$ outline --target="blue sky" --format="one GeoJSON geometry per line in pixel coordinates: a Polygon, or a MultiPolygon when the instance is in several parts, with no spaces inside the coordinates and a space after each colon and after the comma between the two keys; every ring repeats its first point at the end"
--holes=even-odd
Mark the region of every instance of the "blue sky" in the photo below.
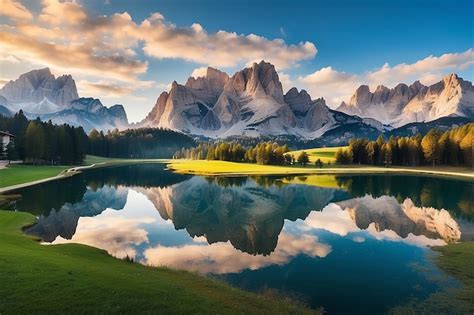
{"type": "MultiPolygon", "coordinates": [[[[70,73],[79,81],[81,94],[88,93],[100,98],[108,105],[123,102],[132,121],[141,120],[151,108],[160,92],[174,80],[183,83],[194,69],[211,65],[226,71],[230,74],[252,62],[254,58],[274,59],[285,88],[295,86],[309,90],[314,98],[324,96],[330,106],[334,107],[347,98],[359,84],[385,84],[390,87],[399,82],[411,83],[418,78],[427,85],[438,81],[447,73],[454,72],[471,81],[474,77],[472,64],[474,40],[473,1],[225,1],[170,1],[83,0],[66,7],[49,0],[43,2],[7,0],[14,4],[19,4],[31,14],[2,14],[0,33],[54,43],[70,50],[88,43],[81,38],[67,39],[59,33],[57,27],[67,31],[90,32],[91,27],[84,30],[81,25],[85,24],[96,26],[101,16],[111,17],[115,14],[127,12],[135,28],[157,11],[161,15],[147,31],[141,29],[133,39],[121,37],[128,32],[125,22],[104,24],[113,35],[94,29],[94,36],[112,36],[117,47],[106,46],[99,43],[97,49],[91,50],[91,54],[113,54],[122,56],[127,64],[122,73],[110,73],[105,69],[103,78],[100,71],[87,71],[87,67],[94,67],[94,61],[84,60],[84,67],[80,69],[44,56],[37,51],[15,55],[12,44],[1,46],[5,38],[0,38],[0,61],[1,79],[13,79],[22,72],[41,66],[49,66],[55,74],[70,73]],[[198,55],[201,45],[206,45],[206,39],[189,48],[189,42],[156,40],[160,35],[156,28],[164,26],[171,36],[178,36],[182,32],[188,32],[193,23],[198,23],[207,36],[212,36],[221,30],[235,34],[239,38],[229,41],[234,48],[228,53],[236,56],[213,56],[212,51],[198,55]],[[51,31],[51,38],[36,38],[34,31],[19,28],[26,23],[51,31]],[[258,35],[258,43],[246,57],[249,47],[245,37],[250,34],[258,35]],[[77,17],[77,23],[50,18],[61,11],[65,17],[77,17]],[[116,89],[104,89],[104,94],[100,96],[100,88],[108,84],[116,89]],[[305,41],[315,46],[315,51],[309,46],[302,46],[305,41]],[[122,77],[129,70],[134,73],[128,78],[122,77]],[[154,46],[147,52],[143,49],[146,44],[154,46]],[[270,43],[277,38],[283,41],[279,44],[270,43]],[[51,14],[49,19],[45,14],[48,9],[51,14]],[[135,66],[133,60],[143,63],[135,66]]],[[[226,40],[218,39],[214,49],[226,49],[226,40]]],[[[109,65],[117,68],[121,66],[114,59],[109,65]]]]}

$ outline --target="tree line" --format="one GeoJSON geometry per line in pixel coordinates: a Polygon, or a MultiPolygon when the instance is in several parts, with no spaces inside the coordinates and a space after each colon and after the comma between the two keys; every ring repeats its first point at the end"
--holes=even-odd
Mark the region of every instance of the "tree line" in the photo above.
{"type": "Polygon", "coordinates": [[[177,159],[182,158],[198,160],[216,160],[238,162],[247,162],[265,165],[279,165],[291,163],[291,156],[289,157],[285,154],[290,151],[287,145],[283,145],[281,146],[273,142],[265,142],[257,143],[255,146],[245,147],[241,144],[237,142],[229,142],[221,141],[216,143],[200,143],[197,147],[178,150],[173,157],[177,159]]]}
{"type": "Polygon", "coordinates": [[[88,146],[88,138],[82,127],[74,127],[66,124],[60,125],[54,125],[51,121],[43,122],[38,119],[29,121],[21,110],[12,117],[5,117],[0,115],[0,130],[6,130],[15,136],[14,141],[6,149],[7,159],[12,160],[20,159],[27,163],[38,164],[60,164],[65,165],[80,164],[83,162],[88,146]]]}
{"type": "Polygon", "coordinates": [[[129,129],[121,131],[116,129],[105,133],[94,128],[89,135],[89,154],[107,157],[126,158],[170,158],[180,148],[189,148],[195,146],[196,142],[190,137],[182,133],[162,128],[141,128],[137,129],[129,129]]]}
{"type": "Polygon", "coordinates": [[[432,129],[424,136],[418,135],[410,137],[390,137],[387,141],[381,135],[374,141],[370,141],[366,139],[354,139],[350,141],[348,149],[339,149],[335,156],[337,164],[360,164],[386,166],[397,165],[402,166],[439,165],[462,166],[469,166],[474,167],[473,153],[474,135],[474,122],[443,132],[437,129],[432,129]]]}
{"type": "Polygon", "coordinates": [[[183,158],[197,160],[216,160],[236,162],[243,162],[254,163],[264,165],[289,165],[298,163],[302,165],[309,163],[309,157],[305,151],[301,152],[295,159],[294,155],[288,154],[289,148],[287,144],[281,145],[272,141],[258,143],[254,146],[244,147],[241,143],[234,141],[229,142],[223,141],[215,143],[200,143],[197,147],[179,150],[174,154],[173,158],[178,159],[183,158]]]}

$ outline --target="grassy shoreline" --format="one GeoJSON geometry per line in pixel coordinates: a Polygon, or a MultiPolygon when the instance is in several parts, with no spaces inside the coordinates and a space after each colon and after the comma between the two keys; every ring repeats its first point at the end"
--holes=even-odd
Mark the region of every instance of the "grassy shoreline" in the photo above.
{"type": "Polygon", "coordinates": [[[0,314],[47,313],[147,313],[253,313],[313,313],[314,311],[292,303],[284,299],[258,295],[240,290],[223,283],[193,273],[162,268],[154,268],[113,258],[104,251],[84,245],[72,244],[49,246],[40,245],[35,239],[23,233],[21,229],[36,222],[32,214],[0,210],[0,278],[5,285],[0,286],[0,314]]]}

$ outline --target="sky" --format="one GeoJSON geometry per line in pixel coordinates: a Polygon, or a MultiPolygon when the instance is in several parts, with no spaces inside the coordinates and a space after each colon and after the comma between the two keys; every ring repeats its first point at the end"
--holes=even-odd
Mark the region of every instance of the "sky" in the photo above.
{"type": "Polygon", "coordinates": [[[348,100],[359,85],[366,84],[373,89],[380,84],[392,87],[399,83],[412,84],[416,79],[427,85],[440,81],[443,76],[453,72],[470,81],[474,80],[474,1],[422,1],[418,0],[400,1],[361,0],[325,1],[171,0],[78,0],[74,1],[46,0],[0,0],[0,86],[30,70],[47,67],[56,75],[71,74],[76,81],[80,96],[98,98],[107,106],[123,104],[131,122],[141,121],[151,109],[160,93],[168,89],[173,81],[184,84],[190,75],[199,76],[208,65],[220,69],[231,75],[256,61],[265,60],[274,64],[278,72],[285,91],[294,86],[308,91],[314,99],[324,97],[328,105],[333,108],[348,100]]]}

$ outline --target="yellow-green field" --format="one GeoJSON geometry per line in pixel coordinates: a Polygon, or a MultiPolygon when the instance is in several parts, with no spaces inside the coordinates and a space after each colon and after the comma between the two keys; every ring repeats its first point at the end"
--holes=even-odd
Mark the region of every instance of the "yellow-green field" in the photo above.
{"type": "Polygon", "coordinates": [[[176,159],[176,160],[166,160],[169,169],[178,173],[208,176],[223,176],[227,175],[232,176],[257,175],[279,175],[320,174],[406,174],[432,176],[441,176],[452,177],[474,181],[474,171],[467,168],[441,167],[389,167],[391,168],[373,166],[353,165],[342,166],[333,164],[329,166],[326,165],[322,168],[317,168],[313,165],[309,165],[305,167],[299,166],[279,166],[263,165],[248,163],[241,163],[213,160],[196,160],[176,159]]]}
{"type": "Polygon", "coordinates": [[[346,146],[342,147],[332,147],[318,148],[293,151],[288,152],[287,154],[294,155],[295,158],[297,158],[299,154],[303,151],[304,151],[308,154],[310,161],[310,163],[313,163],[317,161],[317,159],[322,159],[320,160],[324,163],[328,163],[329,161],[332,165],[335,161],[335,155],[338,149],[343,148],[343,149],[347,149],[349,147],[346,146]]]}
{"type": "Polygon", "coordinates": [[[248,163],[241,163],[212,160],[191,160],[177,159],[177,160],[168,160],[168,168],[178,173],[208,175],[268,175],[275,174],[273,175],[288,174],[301,174],[309,172],[307,168],[298,168],[287,166],[279,166],[263,165],[248,163]]]}
{"type": "Polygon", "coordinates": [[[287,184],[299,184],[319,187],[326,188],[330,188],[339,189],[343,187],[338,184],[335,175],[325,175],[319,174],[317,175],[297,176],[293,178],[285,178],[281,181],[287,184]]]}

